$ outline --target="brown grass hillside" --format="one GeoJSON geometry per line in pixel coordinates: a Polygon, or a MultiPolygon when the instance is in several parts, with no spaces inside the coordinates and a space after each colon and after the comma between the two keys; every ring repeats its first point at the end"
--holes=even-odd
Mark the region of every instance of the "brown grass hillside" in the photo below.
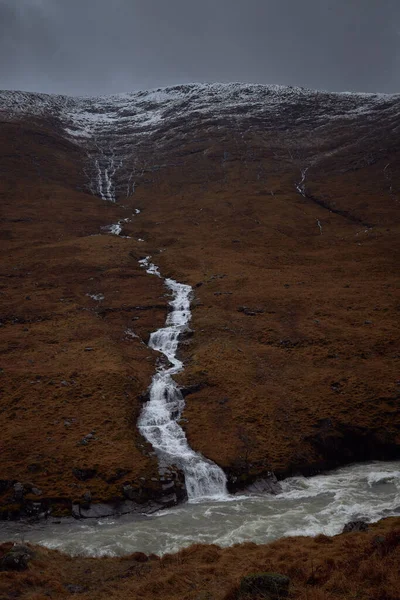
{"type": "MultiPolygon", "coordinates": [[[[77,597],[83,600],[124,599],[129,597],[140,600],[232,600],[246,597],[237,593],[243,576],[261,572],[277,572],[290,577],[289,598],[299,600],[332,600],[336,599],[383,600],[399,600],[399,585],[400,539],[399,519],[388,519],[370,527],[368,532],[344,534],[331,538],[321,535],[314,538],[286,538],[267,545],[245,544],[223,549],[212,545],[195,545],[178,553],[160,558],[139,553],[119,558],[72,558],[55,551],[33,546],[34,556],[25,572],[0,572],[0,597],[27,600],[59,599],[77,597]]],[[[0,548],[0,557],[10,550],[11,544],[2,544],[0,548]]],[[[250,598],[260,600],[268,596],[253,593],[250,598]]]]}
{"type": "MultiPolygon", "coordinates": [[[[130,152],[140,166],[135,193],[113,205],[87,192],[87,157],[80,146],[65,137],[53,119],[8,118],[6,113],[0,129],[1,266],[0,315],[1,328],[0,417],[1,436],[0,497],[5,516],[16,516],[20,505],[12,490],[20,481],[30,502],[32,487],[41,490],[40,499],[60,504],[67,511],[89,491],[94,502],[119,499],[126,483],[147,499],[161,488],[156,459],[137,432],[136,421],[158,357],[145,346],[150,332],[162,326],[168,310],[163,283],[138,267],[138,259],[150,253],[163,274],[194,286],[192,336],[183,342],[181,352],[187,366],[179,379],[187,395],[182,424],[192,447],[219,463],[228,473],[231,487],[240,486],[272,469],[281,477],[296,472],[308,473],[358,460],[396,458],[400,452],[398,292],[400,165],[396,120],[388,104],[372,114],[315,125],[312,110],[283,109],[275,119],[248,116],[241,130],[233,115],[209,123],[195,116],[170,127],[165,119],[158,134],[130,152]],[[129,217],[123,232],[128,238],[100,234],[103,226],[129,217]],[[309,166],[304,196],[295,189],[305,166],[309,166]],[[76,468],[91,474],[83,481],[76,476],[76,468]],[[88,294],[104,294],[104,300],[94,301],[88,294]],[[138,336],[127,340],[128,327],[138,336]]],[[[323,114],[322,100],[311,109],[323,114]]]]}
{"type": "Polygon", "coordinates": [[[166,303],[162,282],[146,275],[136,262],[141,254],[138,243],[109,235],[99,235],[101,227],[119,220],[121,209],[75,189],[79,184],[79,164],[68,146],[53,133],[43,146],[38,131],[20,130],[16,133],[4,124],[0,141],[0,154],[6,166],[6,174],[1,183],[1,265],[0,316],[1,326],[0,387],[1,453],[0,492],[4,513],[12,516],[19,504],[13,497],[13,482],[24,483],[26,501],[51,500],[55,509],[70,512],[72,499],[78,502],[89,488],[94,502],[121,497],[123,481],[136,482],[143,476],[142,488],[154,486],[149,479],[158,475],[157,463],[134,426],[141,406],[137,398],[147,387],[155,368],[156,356],[145,346],[149,333],[165,321],[166,303]],[[74,470],[94,471],[89,480],[83,481],[74,475],[74,470]],[[131,328],[138,337],[133,339],[124,333],[131,328]],[[104,295],[104,302],[93,299],[89,295],[104,295]],[[33,486],[43,493],[35,496],[30,493],[33,486]],[[35,157],[41,169],[36,172],[32,163],[35,157]],[[87,443],[82,442],[88,434],[92,434],[87,443]]]}

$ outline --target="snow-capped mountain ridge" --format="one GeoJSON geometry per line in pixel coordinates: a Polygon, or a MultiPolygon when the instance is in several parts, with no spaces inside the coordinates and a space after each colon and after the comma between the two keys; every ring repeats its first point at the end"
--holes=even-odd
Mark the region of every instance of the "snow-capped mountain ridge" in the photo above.
{"type": "Polygon", "coordinates": [[[188,84],[137,92],[116,94],[107,96],[78,97],[17,91],[0,91],[0,111],[12,118],[24,115],[41,116],[50,111],[54,116],[64,120],[72,119],[78,127],[83,125],[95,127],[100,123],[106,124],[135,117],[150,121],[162,119],[168,117],[170,108],[191,108],[201,112],[207,112],[219,106],[222,110],[248,105],[250,101],[254,110],[267,110],[277,106],[298,104],[305,100],[312,101],[319,114],[324,115],[321,103],[336,102],[340,112],[350,116],[362,112],[366,113],[381,108],[387,108],[400,99],[400,94],[379,94],[346,92],[340,93],[319,91],[303,88],[272,85],[229,83],[231,84],[188,84]],[[154,113],[146,118],[145,112],[154,113]]]}
{"type": "Polygon", "coordinates": [[[88,156],[86,169],[89,174],[89,189],[104,199],[113,200],[129,191],[130,181],[134,184],[138,175],[153,166],[163,164],[177,146],[192,140],[234,135],[238,139],[250,134],[265,135],[268,131],[282,137],[290,130],[291,142],[313,136],[308,145],[324,146],[322,153],[336,151],[333,147],[325,147],[332,135],[326,129],[350,123],[355,128],[379,123],[383,120],[394,131],[399,130],[400,95],[319,92],[302,88],[268,85],[232,83],[228,84],[187,84],[147,91],[95,97],[73,97],[22,92],[0,92],[0,114],[5,121],[19,121],[27,118],[51,124],[62,136],[79,145],[88,156]]]}

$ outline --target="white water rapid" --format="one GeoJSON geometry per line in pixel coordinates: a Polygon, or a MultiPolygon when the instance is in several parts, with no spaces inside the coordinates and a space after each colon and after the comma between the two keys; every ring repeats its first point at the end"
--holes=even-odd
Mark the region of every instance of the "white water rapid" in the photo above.
{"type": "MultiPolygon", "coordinates": [[[[168,362],[160,366],[153,378],[149,392],[150,398],[143,408],[138,424],[140,432],[151,444],[162,461],[170,465],[175,465],[183,471],[189,501],[197,501],[208,498],[223,499],[227,496],[225,474],[217,465],[190,448],[184,432],[178,423],[184,406],[183,396],[172,376],[183,370],[183,363],[177,357],[179,338],[188,328],[188,324],[191,318],[190,303],[191,287],[171,279],[165,279],[165,284],[172,293],[171,310],[167,318],[165,327],[152,333],[149,342],[149,347],[163,354],[168,362]]],[[[158,268],[150,262],[150,256],[139,262],[148,272],[161,277],[158,268]]]]}
{"type": "Polygon", "coordinates": [[[146,516],[129,516],[82,520],[78,521],[71,518],[60,520],[50,518],[41,524],[14,523],[2,523],[0,529],[0,541],[11,540],[37,543],[75,555],[104,556],[122,555],[137,551],[160,554],[174,552],[193,543],[212,543],[224,546],[245,542],[265,543],[284,536],[297,535],[333,535],[341,532],[345,523],[359,519],[374,522],[383,517],[400,514],[400,461],[395,462],[355,464],[318,476],[307,478],[299,476],[287,479],[281,482],[283,492],[275,496],[269,494],[228,496],[225,501],[209,501],[202,503],[187,503],[146,516]]]}

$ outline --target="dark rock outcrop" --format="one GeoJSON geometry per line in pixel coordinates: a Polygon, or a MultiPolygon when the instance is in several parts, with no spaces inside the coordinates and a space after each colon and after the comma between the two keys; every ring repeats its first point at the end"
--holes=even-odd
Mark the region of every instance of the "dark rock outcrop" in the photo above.
{"type": "Polygon", "coordinates": [[[93,478],[96,474],[96,470],[87,468],[74,468],[73,471],[74,476],[81,481],[86,481],[93,478]]]}
{"type": "Polygon", "coordinates": [[[358,532],[364,532],[368,531],[368,525],[365,521],[359,520],[357,521],[352,521],[347,523],[343,528],[343,533],[358,532]]]}
{"type": "Polygon", "coordinates": [[[266,572],[248,575],[242,579],[237,594],[237,598],[252,597],[258,597],[276,599],[284,598],[288,596],[289,592],[290,579],[282,574],[266,572]]]}
{"type": "Polygon", "coordinates": [[[257,494],[262,494],[267,493],[271,494],[276,495],[282,492],[282,488],[276,477],[273,472],[271,473],[264,478],[258,479],[253,483],[246,487],[244,491],[248,493],[257,494]]]}
{"type": "Polygon", "coordinates": [[[29,561],[34,557],[34,553],[28,546],[22,545],[16,545],[0,560],[0,571],[23,571],[27,569],[29,561]]]}

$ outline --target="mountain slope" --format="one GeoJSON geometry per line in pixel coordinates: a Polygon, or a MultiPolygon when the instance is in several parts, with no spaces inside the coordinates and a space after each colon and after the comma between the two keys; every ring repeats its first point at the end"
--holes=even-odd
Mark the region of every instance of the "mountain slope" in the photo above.
{"type": "Polygon", "coordinates": [[[398,316],[398,248],[400,96],[337,94],[274,86],[193,84],[149,92],[83,99],[12,92],[0,93],[3,235],[4,277],[2,331],[8,344],[3,353],[4,402],[2,416],[6,447],[0,478],[5,480],[4,502],[9,508],[14,481],[33,482],[48,497],[63,497],[67,504],[90,490],[95,501],[121,496],[124,483],[141,490],[158,477],[154,457],[144,455],[134,421],[141,405],[137,397],[146,390],[156,360],[141,342],[164,321],[166,301],[161,283],[139,271],[136,260],[150,254],[165,274],[196,287],[191,336],[182,348],[186,367],[181,379],[187,403],[182,424],[192,446],[225,468],[233,488],[274,469],[280,476],[300,470],[306,472],[364,458],[389,458],[399,455],[398,316]],[[55,380],[59,382],[79,379],[81,387],[73,410],[61,410],[65,385],[33,397],[31,380],[55,380]],[[125,219],[122,233],[131,237],[91,236],[106,231],[100,227],[125,219]],[[49,353],[43,339],[55,337],[66,353],[49,353]],[[90,469],[95,475],[82,483],[72,469],[90,469]],[[40,330],[21,322],[20,310],[25,320],[40,314],[40,330]],[[56,303],[69,295],[73,305],[60,315],[56,303]],[[96,439],[85,445],[78,442],[94,429],[96,439]],[[26,419],[46,434],[28,433],[26,419]],[[125,341],[124,331],[130,328],[140,337],[125,341]],[[30,474],[29,465],[43,464],[37,474],[30,474]],[[73,417],[79,429],[63,425],[73,417]],[[84,295],[105,294],[101,302],[84,295]],[[84,351],[96,343],[96,356],[84,351]],[[51,292],[36,294],[39,286],[51,292]]]}

